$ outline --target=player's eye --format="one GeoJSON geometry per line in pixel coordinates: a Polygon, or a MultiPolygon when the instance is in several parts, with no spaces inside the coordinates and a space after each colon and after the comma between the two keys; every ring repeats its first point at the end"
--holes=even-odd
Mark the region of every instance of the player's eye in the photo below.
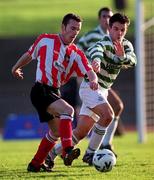
{"type": "Polygon", "coordinates": [[[103,18],[110,18],[112,16],[108,15],[102,15],[103,18]]]}

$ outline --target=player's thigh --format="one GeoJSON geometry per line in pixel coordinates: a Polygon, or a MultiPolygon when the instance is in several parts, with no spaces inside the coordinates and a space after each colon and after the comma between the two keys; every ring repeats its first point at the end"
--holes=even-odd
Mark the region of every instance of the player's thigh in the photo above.
{"type": "Polygon", "coordinates": [[[85,104],[86,107],[91,108],[92,108],[100,104],[106,103],[107,102],[107,98],[108,90],[99,88],[100,89],[93,91],[95,90],[91,90],[89,86],[85,87],[83,87],[81,86],[79,93],[82,103],[85,104]]]}
{"type": "Polygon", "coordinates": [[[74,111],[73,107],[66,102],[66,101],[61,98],[57,100],[50,104],[47,109],[48,112],[53,114],[55,115],[59,115],[64,113],[69,115],[72,116],[73,116],[74,112],[74,111]]]}
{"type": "Polygon", "coordinates": [[[115,107],[119,106],[117,107],[123,109],[123,103],[121,99],[117,93],[112,89],[111,88],[108,92],[108,100],[110,104],[113,108],[114,110],[114,106],[115,107]]]}
{"type": "Polygon", "coordinates": [[[114,117],[114,112],[112,108],[109,103],[102,103],[104,104],[100,104],[91,109],[93,112],[97,114],[100,118],[98,121],[99,124],[104,126],[108,126],[110,122],[111,122],[114,117]]]}

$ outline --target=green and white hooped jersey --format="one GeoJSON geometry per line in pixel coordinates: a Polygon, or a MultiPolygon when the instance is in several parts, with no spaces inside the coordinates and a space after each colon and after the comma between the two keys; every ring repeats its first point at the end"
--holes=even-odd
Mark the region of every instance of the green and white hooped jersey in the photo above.
{"type": "Polygon", "coordinates": [[[110,88],[114,82],[120,72],[121,69],[135,66],[137,61],[136,58],[132,44],[127,40],[125,39],[124,38],[122,43],[123,43],[125,54],[123,57],[118,57],[115,53],[113,44],[111,39],[109,35],[104,35],[102,39],[103,40],[101,40],[97,42],[87,50],[88,56],[91,58],[89,59],[92,63],[93,60],[95,60],[99,61],[101,65],[101,69],[100,73],[97,74],[98,76],[100,86],[106,89],[110,88]]]}
{"type": "Polygon", "coordinates": [[[96,42],[101,40],[105,34],[101,27],[99,26],[101,25],[98,26],[94,29],[90,31],[81,37],[78,42],[77,45],[83,52],[84,50],[85,55],[88,57],[87,49],[96,43],[96,42]]]}

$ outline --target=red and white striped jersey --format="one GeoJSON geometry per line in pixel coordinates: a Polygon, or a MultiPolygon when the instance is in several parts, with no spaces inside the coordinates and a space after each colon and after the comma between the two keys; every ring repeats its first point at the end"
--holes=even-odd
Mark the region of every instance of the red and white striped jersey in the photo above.
{"type": "Polygon", "coordinates": [[[27,52],[32,56],[32,59],[36,59],[38,60],[36,73],[36,81],[58,88],[62,85],[66,83],[70,78],[73,73],[76,72],[77,76],[83,77],[87,72],[87,71],[91,70],[91,66],[89,65],[88,61],[83,52],[79,49],[77,47],[75,44],[68,45],[64,45],[60,38],[61,37],[57,34],[43,34],[38,37],[34,43],[27,52]]]}

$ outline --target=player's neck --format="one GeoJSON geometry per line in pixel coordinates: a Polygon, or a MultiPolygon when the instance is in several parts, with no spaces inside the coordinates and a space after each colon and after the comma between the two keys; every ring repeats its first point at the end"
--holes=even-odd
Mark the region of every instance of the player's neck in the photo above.
{"type": "Polygon", "coordinates": [[[60,39],[65,46],[69,45],[70,44],[66,42],[64,36],[61,34],[59,34],[60,39]]]}
{"type": "Polygon", "coordinates": [[[105,28],[101,26],[102,31],[106,34],[109,34],[108,28],[105,28]]]}

